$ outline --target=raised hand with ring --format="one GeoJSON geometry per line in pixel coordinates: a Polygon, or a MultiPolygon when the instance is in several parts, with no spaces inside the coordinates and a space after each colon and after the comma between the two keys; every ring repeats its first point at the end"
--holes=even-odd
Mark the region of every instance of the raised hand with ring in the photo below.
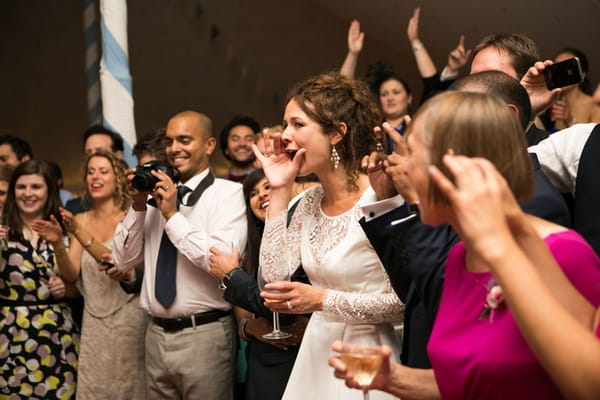
{"type": "Polygon", "coordinates": [[[288,300],[286,301],[288,309],[291,310],[293,309],[293,305],[291,304],[290,300],[288,300]]]}

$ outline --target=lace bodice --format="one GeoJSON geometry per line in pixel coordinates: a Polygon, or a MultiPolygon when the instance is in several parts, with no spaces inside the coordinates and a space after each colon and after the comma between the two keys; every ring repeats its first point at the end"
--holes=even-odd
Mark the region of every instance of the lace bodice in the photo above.
{"type": "Polygon", "coordinates": [[[287,211],[271,220],[267,220],[262,240],[260,260],[262,268],[268,273],[280,268],[293,270],[301,263],[313,286],[327,289],[324,301],[324,309],[315,315],[330,321],[347,322],[365,322],[376,323],[402,320],[403,305],[392,289],[389,279],[380,261],[357,221],[362,217],[359,204],[375,200],[374,192],[369,187],[353,208],[338,216],[330,217],[324,214],[320,206],[324,193],[322,188],[318,186],[308,191],[299,204],[288,227],[286,229],[287,211]]]}

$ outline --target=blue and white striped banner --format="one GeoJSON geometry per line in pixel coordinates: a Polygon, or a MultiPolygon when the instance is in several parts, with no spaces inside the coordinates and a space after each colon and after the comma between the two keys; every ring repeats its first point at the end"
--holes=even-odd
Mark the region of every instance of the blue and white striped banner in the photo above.
{"type": "Polygon", "coordinates": [[[135,165],[135,160],[131,155],[131,150],[136,142],[136,138],[133,107],[132,86],[132,79],[129,71],[127,25],[127,8],[125,0],[100,0],[100,6],[102,41],[103,52],[100,67],[100,76],[104,125],[108,128],[120,133],[124,140],[124,158],[130,166],[135,165]]]}
{"type": "Polygon", "coordinates": [[[87,87],[88,126],[96,125],[101,123],[101,112],[100,93],[98,69],[98,61],[99,57],[98,53],[97,36],[97,21],[95,0],[84,0],[83,26],[84,30],[85,50],[85,59],[87,87]]]}

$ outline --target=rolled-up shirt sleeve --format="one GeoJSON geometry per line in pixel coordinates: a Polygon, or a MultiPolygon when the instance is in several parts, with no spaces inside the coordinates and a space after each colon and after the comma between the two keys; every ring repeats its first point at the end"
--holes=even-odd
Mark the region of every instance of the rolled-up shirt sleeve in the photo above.
{"type": "Polygon", "coordinates": [[[113,240],[113,262],[119,271],[126,271],[138,266],[143,263],[144,233],[144,224],[146,212],[142,211],[137,212],[130,207],[123,221],[117,226],[113,240]]]}

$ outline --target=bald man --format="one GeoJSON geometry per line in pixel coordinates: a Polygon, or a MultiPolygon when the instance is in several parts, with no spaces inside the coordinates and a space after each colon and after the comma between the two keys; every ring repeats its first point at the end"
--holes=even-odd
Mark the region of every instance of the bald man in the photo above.
{"type": "Polygon", "coordinates": [[[238,249],[245,249],[247,232],[242,185],[214,177],[209,168],[209,158],[216,146],[211,119],[204,115],[193,111],[184,111],[170,118],[166,130],[166,155],[169,163],[179,171],[179,186],[166,172],[152,171],[157,180],[152,192],[137,192],[130,186],[136,170],[128,170],[128,189],[133,199],[133,203],[122,223],[117,228],[114,239],[114,261],[120,270],[128,270],[143,262],[145,270],[140,299],[141,306],[152,316],[146,335],[146,357],[148,397],[154,399],[232,399],[235,351],[235,334],[231,312],[231,304],[225,301],[218,280],[209,274],[209,248],[214,246],[231,252],[232,245],[238,249]],[[182,186],[186,187],[189,193],[180,195],[182,186]],[[146,203],[148,195],[153,199],[146,203]]]}

